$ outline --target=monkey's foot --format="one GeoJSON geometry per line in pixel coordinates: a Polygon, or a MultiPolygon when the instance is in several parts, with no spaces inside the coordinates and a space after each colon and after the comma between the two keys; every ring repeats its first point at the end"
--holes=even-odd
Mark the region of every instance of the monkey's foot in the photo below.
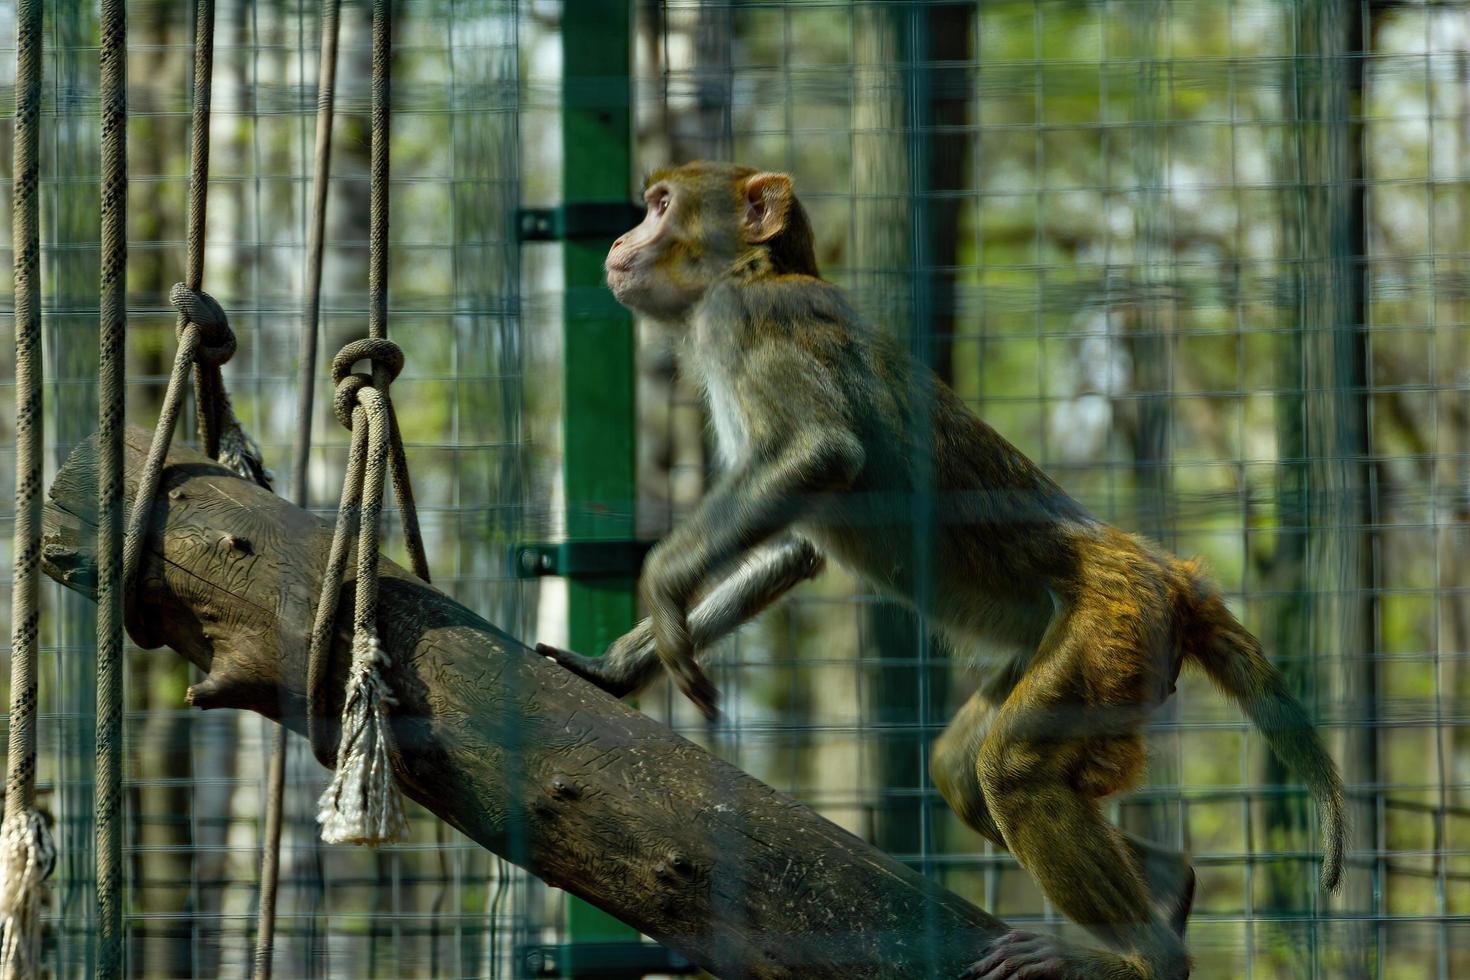
{"type": "Polygon", "coordinates": [[[614,676],[609,670],[609,658],[590,657],[539,642],[535,649],[539,653],[602,690],[618,698],[624,697],[632,692],[634,686],[621,676],[614,676]]]}
{"type": "Polygon", "coordinates": [[[719,718],[718,701],[718,690],[709,679],[707,675],[691,657],[686,657],[664,662],[679,690],[695,705],[708,720],[713,721],[719,718]]]}
{"type": "Polygon", "coordinates": [[[1019,931],[1012,931],[993,941],[986,950],[985,956],[961,973],[959,980],[1116,980],[1187,980],[1191,965],[1180,944],[1176,955],[1174,950],[1158,950],[1158,963],[1146,955],[1125,956],[1098,949],[1089,949],[1068,944],[1056,937],[1019,931]]]}
{"type": "Polygon", "coordinates": [[[984,957],[966,969],[958,980],[1089,980],[1114,974],[1106,972],[1106,964],[1098,964],[1095,957],[1064,943],[1055,937],[1013,930],[991,943],[984,957]]]}

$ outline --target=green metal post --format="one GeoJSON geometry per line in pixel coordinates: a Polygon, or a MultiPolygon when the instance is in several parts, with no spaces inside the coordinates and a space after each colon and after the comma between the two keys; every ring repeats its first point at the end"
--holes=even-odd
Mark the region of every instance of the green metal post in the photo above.
{"type": "MultiPolygon", "coordinates": [[[[631,319],[605,288],[602,264],[612,237],[568,236],[564,243],[565,308],[564,315],[564,478],[569,540],[631,540],[634,530],[635,494],[635,413],[634,340],[631,319]]],[[[581,0],[566,6],[563,24],[563,201],[567,203],[627,200],[632,163],[631,81],[631,6],[628,0],[581,0]]],[[[570,644],[573,649],[598,652],[633,625],[636,615],[635,580],[631,578],[569,579],[570,644]]],[[[636,931],[590,905],[570,897],[567,916],[568,937],[574,944],[636,940],[636,931]]],[[[562,964],[567,976],[586,975],[578,962],[562,964]]]]}

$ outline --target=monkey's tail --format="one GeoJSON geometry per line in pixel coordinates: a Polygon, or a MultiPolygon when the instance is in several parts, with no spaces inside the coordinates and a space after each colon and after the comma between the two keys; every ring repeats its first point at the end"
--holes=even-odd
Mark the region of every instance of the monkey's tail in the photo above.
{"type": "Polygon", "coordinates": [[[1283,678],[1264,653],[1259,641],[1232,615],[1214,588],[1199,580],[1191,567],[1189,575],[1195,583],[1192,614],[1187,624],[1184,650],[1225,693],[1234,699],[1262,733],[1276,756],[1303,780],[1317,803],[1323,824],[1322,887],[1335,891],[1341,876],[1345,835],[1344,792],[1338,767],[1327,752],[1303,705],[1287,688],[1283,678]]]}

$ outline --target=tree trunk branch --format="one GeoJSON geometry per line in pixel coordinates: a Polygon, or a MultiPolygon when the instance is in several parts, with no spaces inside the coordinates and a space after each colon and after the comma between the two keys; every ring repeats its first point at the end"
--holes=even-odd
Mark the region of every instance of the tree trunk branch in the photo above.
{"type": "MultiPolygon", "coordinates": [[[[382,641],[393,660],[388,677],[398,700],[392,723],[401,753],[397,774],[405,793],[485,847],[588,900],[719,975],[750,977],[954,977],[1005,925],[838,827],[547,661],[450,598],[384,559],[378,620],[382,641]]],[[[328,523],[230,474],[197,452],[176,448],[163,478],[131,620],[144,647],[169,645],[208,674],[189,696],[199,706],[249,708],[304,732],[305,650],[331,533],[328,523]]],[[[77,449],[58,474],[45,511],[45,569],[53,578],[86,595],[95,591],[95,438],[77,449]]],[[[350,660],[351,582],[341,598],[334,674],[342,678],[350,660]]],[[[127,433],[127,491],[132,494],[150,434],[135,428],[127,433]]]]}

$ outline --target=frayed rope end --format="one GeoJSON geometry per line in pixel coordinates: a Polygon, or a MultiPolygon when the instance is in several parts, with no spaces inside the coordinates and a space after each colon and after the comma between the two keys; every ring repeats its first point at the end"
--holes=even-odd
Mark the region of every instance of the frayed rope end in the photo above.
{"type": "Polygon", "coordinates": [[[220,439],[219,462],[240,477],[267,489],[272,489],[274,473],[264,465],[263,456],[258,444],[243,428],[232,412],[227,417],[220,439]]]}
{"type": "Polygon", "coordinates": [[[30,977],[39,975],[40,951],[40,917],[44,899],[44,881],[53,871],[56,858],[55,846],[44,816],[34,808],[24,810],[0,825],[0,929],[0,974],[9,977],[30,977]]]}
{"type": "Polygon", "coordinates": [[[395,841],[406,828],[402,799],[391,769],[392,740],[386,708],[394,702],[380,669],[390,663],[376,636],[360,630],[354,637],[352,665],[346,693],[335,775],[319,801],[318,817],[324,842],[374,845],[395,841]]]}

